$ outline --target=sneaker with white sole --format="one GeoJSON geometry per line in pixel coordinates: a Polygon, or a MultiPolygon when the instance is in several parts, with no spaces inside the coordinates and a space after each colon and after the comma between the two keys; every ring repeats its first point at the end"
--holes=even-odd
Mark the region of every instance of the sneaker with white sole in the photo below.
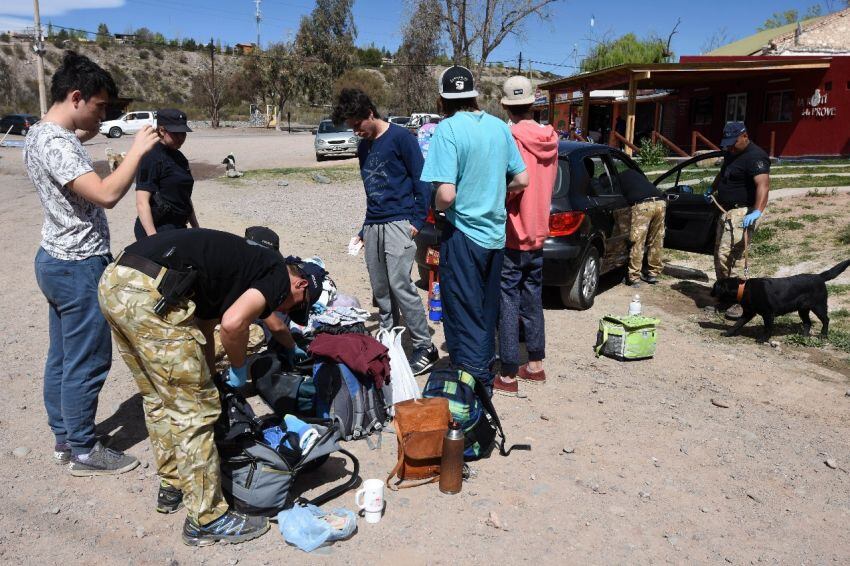
{"type": "Polygon", "coordinates": [[[54,447],[53,458],[55,464],[60,465],[67,465],[71,460],[71,450],[70,446],[66,443],[56,443],[54,447]]]}
{"type": "Polygon", "coordinates": [[[408,360],[413,374],[415,376],[421,375],[432,367],[439,359],[439,354],[437,349],[433,344],[428,348],[416,348],[408,360]]]}
{"type": "Polygon", "coordinates": [[[70,470],[71,475],[79,477],[102,475],[115,475],[124,473],[137,467],[140,463],[135,457],[106,447],[98,440],[87,456],[72,456],[70,470]]]}
{"type": "Polygon", "coordinates": [[[251,516],[229,510],[219,518],[205,525],[200,525],[194,520],[187,517],[184,523],[182,537],[185,544],[192,546],[207,546],[219,541],[232,544],[236,544],[257,538],[269,530],[270,524],[266,517],[251,516]]]}

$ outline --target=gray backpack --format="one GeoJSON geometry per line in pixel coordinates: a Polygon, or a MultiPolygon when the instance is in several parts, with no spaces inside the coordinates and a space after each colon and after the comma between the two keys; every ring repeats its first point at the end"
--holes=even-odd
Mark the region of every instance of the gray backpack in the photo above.
{"type": "Polygon", "coordinates": [[[370,380],[360,381],[345,364],[327,361],[314,363],[313,381],[316,389],[316,417],[335,420],[339,425],[341,437],[345,440],[354,440],[367,437],[373,433],[382,431],[389,421],[388,407],[381,391],[370,380]]]}

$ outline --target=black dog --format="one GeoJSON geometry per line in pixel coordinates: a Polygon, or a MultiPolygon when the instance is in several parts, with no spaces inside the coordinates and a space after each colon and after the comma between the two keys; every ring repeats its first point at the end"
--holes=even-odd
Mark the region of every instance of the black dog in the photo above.
{"type": "Polygon", "coordinates": [[[764,321],[765,334],[762,340],[768,340],[772,335],[775,316],[797,311],[803,323],[803,335],[809,336],[811,327],[810,310],[822,321],[821,336],[827,337],[829,324],[826,282],[840,275],[850,264],[850,260],[845,260],[829,270],[819,274],[804,274],[781,278],[755,278],[744,281],[743,295],[738,298],[739,286],[742,280],[738,278],[726,278],[716,281],[710,294],[724,302],[740,302],[743,309],[743,315],[723,336],[733,336],[739,333],[742,327],[757,315],[761,315],[764,321]]]}

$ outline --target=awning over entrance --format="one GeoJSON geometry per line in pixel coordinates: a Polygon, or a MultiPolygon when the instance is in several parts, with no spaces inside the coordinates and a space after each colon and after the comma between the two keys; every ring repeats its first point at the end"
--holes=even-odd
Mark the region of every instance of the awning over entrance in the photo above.
{"type": "Polygon", "coordinates": [[[594,90],[611,89],[627,89],[626,150],[631,155],[635,129],[635,107],[638,89],[673,89],[698,83],[707,83],[743,77],[751,78],[760,76],[776,78],[778,73],[789,74],[817,69],[829,69],[832,57],[768,57],[734,58],[715,57],[708,61],[703,58],[683,58],[680,63],[629,64],[576,75],[544,83],[539,87],[549,92],[549,112],[552,117],[554,103],[558,94],[582,91],[583,115],[587,115],[590,100],[587,94],[594,90]]]}

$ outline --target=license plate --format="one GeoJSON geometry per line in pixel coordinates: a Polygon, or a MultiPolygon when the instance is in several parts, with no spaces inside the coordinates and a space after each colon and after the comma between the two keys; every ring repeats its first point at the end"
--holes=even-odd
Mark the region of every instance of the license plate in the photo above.
{"type": "Polygon", "coordinates": [[[432,247],[428,247],[426,254],[426,264],[431,265],[439,265],[439,261],[440,253],[438,249],[432,247]]]}

